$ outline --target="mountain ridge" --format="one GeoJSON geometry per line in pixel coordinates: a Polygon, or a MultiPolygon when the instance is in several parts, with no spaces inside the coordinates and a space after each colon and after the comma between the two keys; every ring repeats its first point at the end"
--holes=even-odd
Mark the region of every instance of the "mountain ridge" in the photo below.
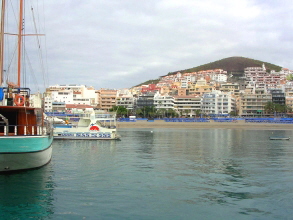
{"type": "MultiPolygon", "coordinates": [[[[161,77],[169,75],[173,75],[179,72],[184,73],[196,72],[200,71],[218,69],[222,69],[228,73],[226,74],[233,74],[233,77],[240,77],[244,75],[244,68],[249,67],[260,67],[264,64],[265,66],[267,71],[269,72],[272,70],[279,71],[283,68],[282,67],[277,65],[262,61],[244,57],[238,56],[232,56],[234,57],[229,57],[218,60],[212,62],[187,69],[170,72],[166,75],[161,76],[161,77]]],[[[160,78],[156,79],[152,79],[144,82],[136,86],[139,86],[145,84],[149,84],[153,83],[154,84],[158,82],[159,82],[160,78]]]]}
{"type": "Polygon", "coordinates": [[[204,70],[223,69],[223,70],[229,72],[227,73],[236,72],[244,72],[244,68],[249,67],[261,67],[264,63],[267,70],[268,71],[272,70],[279,71],[283,68],[282,67],[277,65],[262,61],[244,57],[238,56],[234,56],[232,57],[224,58],[216,61],[205,64],[195,67],[190,68],[188,69],[175,71],[173,72],[169,72],[168,75],[176,74],[177,72],[186,73],[192,72],[196,72],[204,70]]]}

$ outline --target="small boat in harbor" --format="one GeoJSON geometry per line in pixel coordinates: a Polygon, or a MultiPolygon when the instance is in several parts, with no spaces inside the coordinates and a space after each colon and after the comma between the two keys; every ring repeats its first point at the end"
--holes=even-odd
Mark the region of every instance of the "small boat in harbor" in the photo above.
{"type": "Polygon", "coordinates": [[[270,137],[270,140],[290,140],[290,137],[280,137],[274,136],[276,137],[270,137]]]}
{"type": "Polygon", "coordinates": [[[116,118],[116,114],[106,113],[98,113],[94,111],[89,112],[68,114],[65,114],[57,117],[59,118],[63,117],[67,124],[54,124],[54,131],[53,133],[54,139],[73,139],[96,140],[119,140],[120,138],[117,132],[116,118]]]}

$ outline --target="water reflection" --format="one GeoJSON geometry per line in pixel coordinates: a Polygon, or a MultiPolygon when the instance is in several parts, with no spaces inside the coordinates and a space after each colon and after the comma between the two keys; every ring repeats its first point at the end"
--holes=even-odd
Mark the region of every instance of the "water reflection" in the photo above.
{"type": "Polygon", "coordinates": [[[38,218],[47,218],[54,213],[54,208],[53,204],[54,200],[53,193],[55,185],[52,174],[53,174],[52,167],[50,164],[38,169],[19,172],[18,173],[4,174],[0,174],[0,187],[1,191],[0,208],[2,212],[2,219],[25,219],[37,217],[38,218]]]}
{"type": "MultiPolygon", "coordinates": [[[[268,200],[271,196],[266,178],[271,180],[271,172],[283,179],[287,178],[279,172],[280,168],[284,169],[290,167],[283,162],[291,142],[278,142],[268,141],[272,131],[265,131],[222,129],[139,129],[128,133],[130,134],[132,143],[135,147],[135,154],[140,160],[135,165],[141,173],[146,167],[148,172],[152,171],[152,178],[163,182],[166,190],[173,192],[179,189],[186,194],[180,194],[177,199],[187,204],[200,204],[234,206],[238,203],[239,213],[248,215],[252,213],[268,214],[266,207],[257,206],[258,208],[253,207],[253,200],[268,200]],[[160,173],[155,176],[156,171],[160,173]]],[[[287,136],[293,135],[291,131],[279,131],[278,135],[287,136]]],[[[151,186],[157,188],[160,183],[152,183],[151,186]]]]}

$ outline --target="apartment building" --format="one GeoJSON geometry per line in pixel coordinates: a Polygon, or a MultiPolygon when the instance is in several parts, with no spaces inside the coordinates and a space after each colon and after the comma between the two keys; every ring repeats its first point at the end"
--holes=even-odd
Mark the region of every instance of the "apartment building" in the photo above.
{"type": "Polygon", "coordinates": [[[131,95],[122,95],[122,94],[117,97],[117,106],[121,106],[124,107],[129,110],[133,110],[135,105],[136,105],[136,98],[131,95]]]}
{"type": "Polygon", "coordinates": [[[174,109],[182,116],[191,117],[195,117],[196,115],[196,111],[201,109],[201,97],[193,96],[175,96],[173,97],[174,109]]]}
{"type": "Polygon", "coordinates": [[[212,80],[218,82],[227,82],[227,78],[228,78],[226,74],[212,74],[211,77],[212,80]]]}
{"type": "Polygon", "coordinates": [[[98,99],[99,98],[97,107],[102,110],[106,111],[110,111],[108,110],[112,108],[112,107],[117,105],[116,100],[118,91],[113,89],[101,89],[96,91],[98,95],[98,99]]]}
{"type": "Polygon", "coordinates": [[[224,93],[229,93],[233,94],[237,96],[240,94],[239,84],[237,83],[224,83],[220,85],[220,89],[219,90],[224,93]]]}
{"type": "Polygon", "coordinates": [[[52,104],[52,112],[65,112],[66,110],[66,103],[64,102],[59,102],[53,101],[52,104]]]}
{"type": "Polygon", "coordinates": [[[44,111],[47,112],[52,112],[52,99],[51,94],[46,94],[45,92],[44,97],[44,111]]]}
{"type": "Polygon", "coordinates": [[[156,109],[173,109],[174,107],[173,97],[169,95],[161,95],[160,93],[156,93],[154,97],[154,105],[156,109]]]}
{"type": "Polygon", "coordinates": [[[265,112],[264,111],[264,106],[265,106],[267,102],[272,102],[272,94],[266,93],[265,90],[261,89],[257,89],[256,88],[255,93],[247,93],[241,94],[240,99],[240,104],[239,115],[243,117],[257,117],[266,116],[265,112]]]}
{"type": "Polygon", "coordinates": [[[136,107],[134,108],[142,108],[147,106],[151,107],[154,106],[154,97],[155,93],[146,93],[148,94],[143,94],[139,96],[138,97],[136,103],[136,107]]]}
{"type": "Polygon", "coordinates": [[[207,115],[215,117],[220,116],[226,115],[233,111],[236,111],[236,102],[234,96],[231,92],[227,93],[226,93],[219,91],[214,91],[212,92],[203,94],[202,99],[201,113],[207,115]]]}
{"type": "Polygon", "coordinates": [[[267,91],[270,91],[268,92],[272,94],[272,102],[276,104],[283,105],[287,104],[286,103],[285,93],[280,89],[271,89],[267,91]]]}
{"type": "Polygon", "coordinates": [[[194,95],[201,96],[205,93],[209,93],[213,91],[213,86],[207,84],[207,83],[206,79],[200,78],[202,79],[196,80],[198,81],[194,84],[190,84],[188,90],[188,95],[194,95]]]}
{"type": "Polygon", "coordinates": [[[267,73],[264,65],[261,67],[249,67],[245,68],[244,72],[245,72],[246,85],[254,83],[252,84],[254,84],[256,88],[262,89],[267,88],[265,89],[270,89],[279,88],[282,80],[284,79],[279,72],[272,71],[272,73],[267,73]]]}
{"type": "Polygon", "coordinates": [[[70,84],[69,85],[66,84],[62,85],[57,85],[51,86],[45,90],[47,94],[52,94],[52,101],[57,102],[64,102],[67,104],[80,104],[87,105],[96,106],[98,102],[97,96],[93,87],[88,87],[84,85],[70,84]]]}
{"type": "Polygon", "coordinates": [[[285,99],[286,105],[292,109],[293,109],[293,91],[292,90],[287,92],[286,91],[285,99]]]}

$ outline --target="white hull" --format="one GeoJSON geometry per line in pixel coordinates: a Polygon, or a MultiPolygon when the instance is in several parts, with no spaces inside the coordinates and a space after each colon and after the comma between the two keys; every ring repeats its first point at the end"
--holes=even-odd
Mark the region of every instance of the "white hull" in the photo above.
{"type": "Polygon", "coordinates": [[[75,114],[75,116],[67,117],[71,123],[63,125],[54,125],[54,130],[53,135],[54,139],[83,140],[116,140],[121,138],[117,133],[116,124],[116,119],[115,115],[105,114],[97,114],[96,115],[94,111],[89,113],[75,114]],[[77,122],[73,120],[79,121],[77,122]]]}
{"type": "Polygon", "coordinates": [[[54,137],[54,139],[65,140],[117,140],[121,139],[119,137],[113,138],[88,138],[72,137],[54,137]]]}
{"type": "Polygon", "coordinates": [[[62,139],[73,140],[71,139],[80,140],[115,140],[120,139],[120,136],[115,132],[116,133],[104,132],[86,132],[78,131],[80,132],[75,132],[68,130],[65,132],[61,130],[61,131],[56,130],[55,132],[54,130],[54,136],[53,134],[54,139],[62,139]]]}
{"type": "Polygon", "coordinates": [[[1,153],[0,156],[0,172],[14,171],[28,169],[37,168],[45,165],[50,162],[52,154],[52,145],[46,149],[42,151],[25,153],[1,153]]]}

